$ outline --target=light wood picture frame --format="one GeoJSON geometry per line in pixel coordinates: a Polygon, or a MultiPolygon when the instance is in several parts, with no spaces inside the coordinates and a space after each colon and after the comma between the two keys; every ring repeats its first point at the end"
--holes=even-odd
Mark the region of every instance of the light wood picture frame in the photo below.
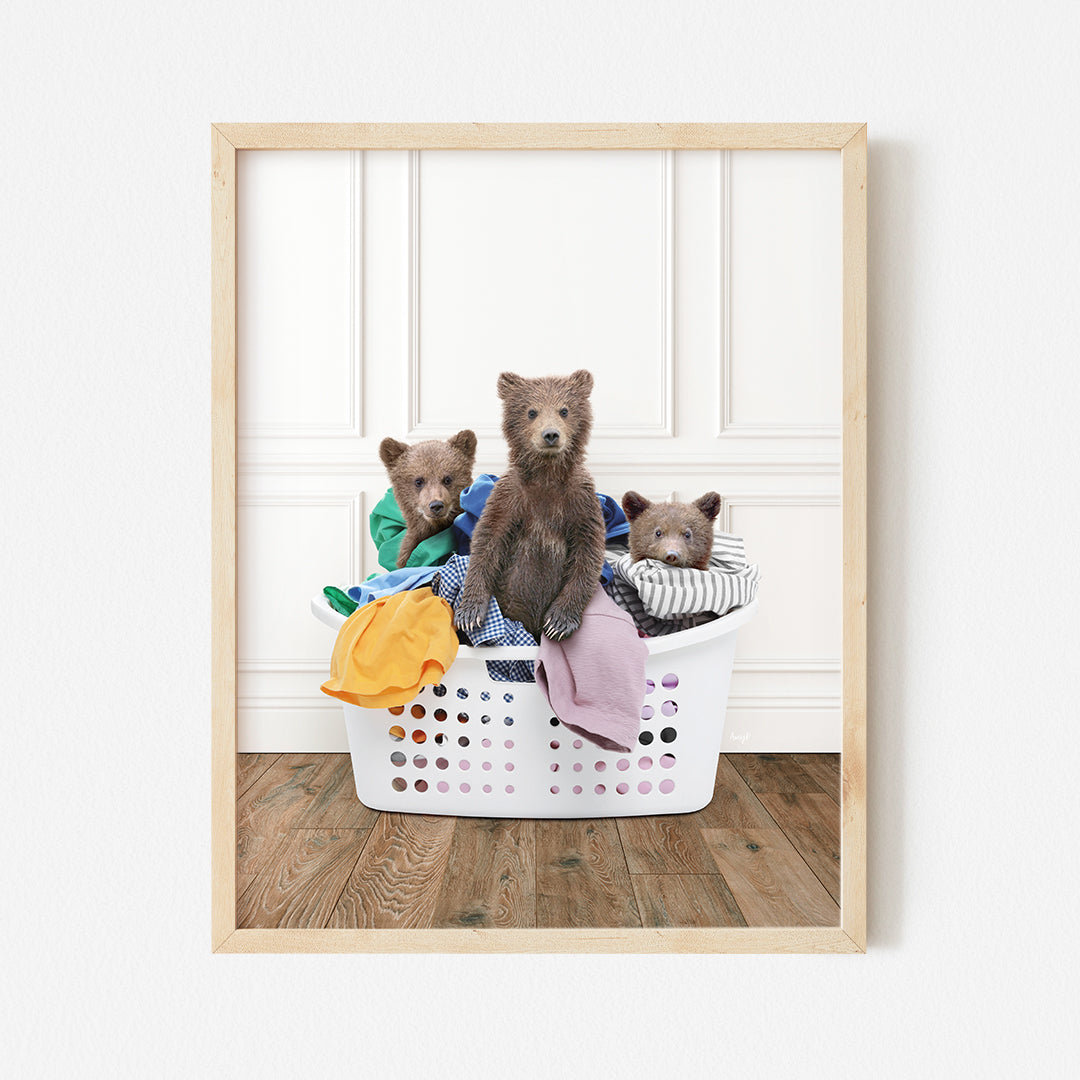
{"type": "Polygon", "coordinates": [[[864,952],[866,948],[867,452],[867,132],[864,124],[222,124],[211,127],[212,187],[212,628],[212,894],[211,945],[213,952],[499,952],[699,952],[864,952]],[[840,154],[842,183],[842,643],[841,884],[840,923],[837,927],[665,929],[441,929],[419,930],[246,929],[237,927],[236,840],[237,662],[237,151],[268,150],[476,149],[833,150],[840,154]]]}

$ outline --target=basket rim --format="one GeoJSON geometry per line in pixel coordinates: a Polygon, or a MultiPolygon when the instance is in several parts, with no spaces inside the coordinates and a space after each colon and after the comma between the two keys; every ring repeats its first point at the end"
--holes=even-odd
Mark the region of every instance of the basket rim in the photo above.
{"type": "MultiPolygon", "coordinates": [[[[663,636],[643,638],[651,656],[714,639],[736,630],[750,620],[757,611],[759,601],[756,596],[752,601],[718,618],[694,627],[663,636]]],[[[455,663],[463,661],[536,661],[539,656],[539,646],[472,646],[460,645],[455,663]]],[[[322,623],[337,632],[344,623],[346,617],[332,608],[325,596],[321,592],[312,597],[310,604],[312,613],[322,623]]]]}

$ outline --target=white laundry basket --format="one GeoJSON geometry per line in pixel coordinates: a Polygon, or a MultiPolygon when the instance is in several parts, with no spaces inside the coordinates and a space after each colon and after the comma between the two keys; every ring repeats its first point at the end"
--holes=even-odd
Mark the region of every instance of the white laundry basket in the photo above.
{"type": "MultiPolygon", "coordinates": [[[[757,610],[756,600],[707,624],[666,636],[648,639],[647,684],[639,742],[629,754],[604,750],[559,724],[538,684],[495,681],[488,676],[486,660],[536,660],[537,647],[462,647],[441,685],[424,687],[405,707],[366,709],[343,702],[357,796],[370,809],[421,814],[529,818],[612,817],[683,813],[700,809],[711,800],[722,739],[737,631],[757,610]]],[[[346,621],[321,594],[310,601],[314,615],[335,631],[346,621]]]]}

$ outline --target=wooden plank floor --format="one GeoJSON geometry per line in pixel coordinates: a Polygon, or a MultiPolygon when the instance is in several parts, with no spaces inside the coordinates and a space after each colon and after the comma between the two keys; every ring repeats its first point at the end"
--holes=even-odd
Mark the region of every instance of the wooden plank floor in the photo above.
{"type": "Polygon", "coordinates": [[[839,922],[840,763],[838,754],[729,754],[720,757],[713,800],[700,811],[685,815],[571,820],[478,819],[382,813],[365,808],[357,799],[347,754],[246,754],[237,756],[237,926],[307,928],[836,926],[839,922]]]}

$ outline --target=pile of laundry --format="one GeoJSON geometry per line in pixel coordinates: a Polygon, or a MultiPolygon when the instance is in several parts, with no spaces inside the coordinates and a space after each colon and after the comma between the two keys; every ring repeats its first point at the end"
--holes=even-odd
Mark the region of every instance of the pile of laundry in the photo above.
{"type": "Polygon", "coordinates": [[[617,501],[599,492],[607,543],[601,579],[576,632],[562,642],[534,638],[521,623],[504,617],[494,596],[480,626],[466,634],[454,628],[454,613],[467,570],[472,533],[498,477],[484,473],[460,494],[461,511],[452,526],[421,542],[409,558],[420,565],[395,568],[406,525],[390,488],[371,513],[369,522],[380,565],[387,571],[345,589],[328,585],[323,591],[329,604],[346,618],[333,649],[330,679],[321,686],[326,693],[356,705],[377,708],[407,704],[425,684],[439,684],[455,658],[460,644],[539,647],[536,660],[489,660],[488,675],[498,681],[538,683],[561,723],[606,749],[629,751],[634,745],[640,723],[640,698],[625,687],[644,685],[645,637],[676,632],[715,618],[754,599],[758,581],[758,567],[747,563],[741,538],[717,533],[708,570],[671,568],[650,560],[632,562],[627,543],[629,524],[617,501]]]}

